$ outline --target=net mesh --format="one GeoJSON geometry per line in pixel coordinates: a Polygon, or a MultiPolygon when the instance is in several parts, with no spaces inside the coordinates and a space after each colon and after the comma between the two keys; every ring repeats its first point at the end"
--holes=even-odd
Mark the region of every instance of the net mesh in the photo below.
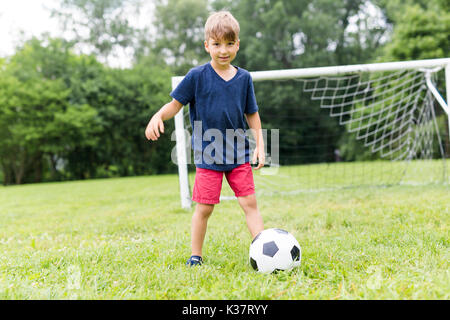
{"type": "Polygon", "coordinates": [[[339,124],[345,126],[348,132],[355,133],[356,139],[363,141],[365,147],[370,148],[371,153],[378,153],[381,158],[393,161],[417,159],[431,159],[432,155],[433,135],[435,128],[435,123],[433,115],[433,98],[427,88],[423,71],[404,71],[387,74],[374,75],[365,81],[361,79],[361,75],[335,78],[321,78],[313,80],[303,80],[303,91],[311,93],[311,100],[320,100],[320,107],[330,109],[329,116],[339,118],[339,124]]]}

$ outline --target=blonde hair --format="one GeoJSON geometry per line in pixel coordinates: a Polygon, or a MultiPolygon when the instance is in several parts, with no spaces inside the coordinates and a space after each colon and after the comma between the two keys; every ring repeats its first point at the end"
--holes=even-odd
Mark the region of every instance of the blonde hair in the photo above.
{"type": "Polygon", "coordinates": [[[205,40],[207,41],[211,38],[218,40],[235,41],[239,39],[239,35],[240,29],[238,22],[229,11],[220,11],[219,12],[215,12],[210,15],[205,24],[205,40]]]}

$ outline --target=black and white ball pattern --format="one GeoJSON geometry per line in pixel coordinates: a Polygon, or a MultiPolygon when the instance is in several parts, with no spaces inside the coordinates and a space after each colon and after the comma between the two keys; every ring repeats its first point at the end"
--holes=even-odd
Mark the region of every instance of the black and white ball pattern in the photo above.
{"type": "Polygon", "coordinates": [[[259,272],[266,273],[270,273],[279,270],[289,270],[300,265],[301,259],[301,248],[298,242],[292,234],[285,230],[274,228],[264,230],[257,235],[251,243],[249,253],[251,266],[259,272]]]}

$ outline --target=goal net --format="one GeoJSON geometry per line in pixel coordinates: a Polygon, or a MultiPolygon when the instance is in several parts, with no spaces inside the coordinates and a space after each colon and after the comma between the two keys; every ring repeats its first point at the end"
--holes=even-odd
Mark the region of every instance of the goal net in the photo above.
{"type": "MultiPolygon", "coordinates": [[[[449,165],[445,158],[450,157],[449,130],[449,108],[439,92],[447,91],[450,78],[450,59],[427,60],[359,65],[251,72],[262,123],[266,150],[266,167],[254,173],[257,194],[266,196],[295,194],[341,188],[368,186],[386,186],[406,184],[449,183],[449,165]]],[[[195,169],[190,145],[192,129],[189,120],[189,108],[185,106],[176,117],[176,145],[173,156],[179,167],[180,193],[183,207],[190,207],[190,196],[195,174],[195,169]]],[[[233,193],[224,181],[221,199],[233,199],[233,193]]],[[[183,78],[173,78],[173,87],[183,78]]],[[[254,141],[250,140],[250,146],[254,149],[254,141]]]]}

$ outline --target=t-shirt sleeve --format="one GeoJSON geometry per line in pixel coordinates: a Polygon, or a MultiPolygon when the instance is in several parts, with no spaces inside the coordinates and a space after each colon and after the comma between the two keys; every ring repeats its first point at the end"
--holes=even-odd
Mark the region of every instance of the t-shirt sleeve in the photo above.
{"type": "Polygon", "coordinates": [[[244,113],[249,114],[250,114],[254,113],[258,111],[258,106],[256,100],[252,79],[250,75],[249,76],[247,92],[247,96],[246,105],[244,113]]]}
{"type": "Polygon", "coordinates": [[[193,73],[191,69],[186,75],[183,79],[178,85],[170,94],[170,96],[184,105],[186,105],[190,103],[194,100],[195,92],[195,86],[194,71],[193,73]]]}

